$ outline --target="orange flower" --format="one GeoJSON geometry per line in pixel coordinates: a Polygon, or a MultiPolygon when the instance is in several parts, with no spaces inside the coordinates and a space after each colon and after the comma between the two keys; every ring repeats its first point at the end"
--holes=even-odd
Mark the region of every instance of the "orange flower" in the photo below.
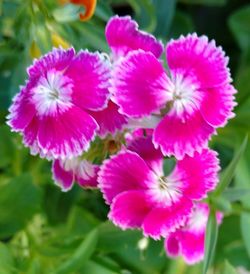
{"type": "Polygon", "coordinates": [[[85,10],[85,14],[81,13],[79,15],[81,21],[86,21],[90,19],[93,15],[96,7],[97,0],[60,0],[58,1],[62,4],[70,3],[69,2],[76,5],[80,5],[84,6],[85,10]]]}

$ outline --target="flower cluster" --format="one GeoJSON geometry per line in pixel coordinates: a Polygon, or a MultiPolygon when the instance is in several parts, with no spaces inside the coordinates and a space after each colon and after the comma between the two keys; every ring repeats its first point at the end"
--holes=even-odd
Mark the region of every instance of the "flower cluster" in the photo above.
{"type": "MultiPolygon", "coordinates": [[[[225,126],[228,120],[234,116],[234,95],[236,91],[232,85],[227,58],[221,47],[217,47],[214,41],[209,41],[207,37],[190,34],[171,41],[166,45],[166,53],[167,69],[163,64],[161,57],[163,50],[163,44],[151,35],[138,29],[138,24],[128,16],[122,17],[115,16],[108,21],[105,32],[111,54],[82,50],[76,54],[74,49],[56,49],[37,60],[28,68],[28,80],[13,100],[7,122],[13,130],[22,133],[24,145],[30,147],[31,153],[53,161],[52,166],[53,178],[64,192],[71,189],[75,181],[82,187],[98,187],[110,209],[108,217],[116,225],[123,229],[140,229],[146,237],[156,239],[165,238],[166,253],[170,256],[182,255],[186,262],[192,264],[202,259],[204,255],[204,235],[210,208],[202,200],[217,186],[220,167],[217,153],[208,147],[208,141],[218,128],[225,126]],[[171,172],[164,171],[164,163],[170,159],[175,160],[175,166],[171,172]]],[[[222,216],[218,212],[216,221],[221,222],[222,216]]]]}

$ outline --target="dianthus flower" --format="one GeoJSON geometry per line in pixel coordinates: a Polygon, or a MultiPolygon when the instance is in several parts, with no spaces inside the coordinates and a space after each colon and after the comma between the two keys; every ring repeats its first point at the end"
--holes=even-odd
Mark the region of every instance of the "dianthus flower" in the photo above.
{"type": "Polygon", "coordinates": [[[74,182],[76,182],[82,187],[86,188],[93,187],[97,187],[97,173],[99,169],[99,166],[93,164],[86,160],[79,157],[63,160],[58,159],[53,161],[52,170],[53,178],[56,184],[64,191],[69,191],[73,186],[74,182]]]}
{"type": "Polygon", "coordinates": [[[139,118],[150,115],[161,116],[161,121],[157,124],[153,134],[153,142],[155,147],[159,147],[165,156],[174,156],[178,159],[182,159],[185,155],[194,156],[196,151],[201,152],[203,148],[207,147],[208,141],[212,135],[216,133],[216,128],[224,126],[229,118],[233,117],[232,109],[235,106],[234,99],[235,88],[231,85],[231,79],[229,70],[227,66],[228,60],[221,48],[216,46],[214,41],[209,42],[206,36],[199,37],[195,34],[191,34],[185,37],[181,36],[178,40],[172,40],[167,44],[166,51],[167,62],[169,69],[169,73],[165,72],[163,65],[152,52],[146,52],[143,50],[132,51],[117,64],[113,73],[111,92],[113,93],[113,100],[120,108],[121,113],[130,117],[139,118]]]}
{"type": "Polygon", "coordinates": [[[163,173],[163,158],[160,150],[154,149],[150,136],[137,139],[129,144],[128,150],[122,151],[104,162],[98,174],[98,182],[107,204],[110,205],[109,217],[115,224],[123,229],[132,228],[138,228],[142,229],[145,236],[150,236],[155,239],[159,239],[161,236],[165,237],[169,233],[174,231],[185,223],[192,210],[194,201],[200,200],[207,196],[207,192],[214,189],[218,181],[219,162],[214,151],[207,149],[194,153],[193,157],[185,156],[183,160],[177,161],[176,165],[173,171],[168,175],[163,173]]]}
{"type": "MultiPolygon", "coordinates": [[[[112,68],[114,68],[118,60],[125,57],[128,53],[134,50],[142,49],[146,51],[152,52],[157,58],[162,54],[163,50],[163,46],[161,42],[156,40],[154,36],[145,32],[139,30],[138,25],[130,16],[118,17],[120,16],[111,17],[107,24],[105,29],[105,33],[106,39],[111,51],[110,56],[112,68]]],[[[129,122],[127,117],[118,112],[118,107],[115,103],[110,100],[108,104],[107,108],[102,111],[98,112],[92,112],[92,116],[96,119],[100,127],[98,133],[102,138],[107,136],[107,134],[115,135],[119,131],[120,131],[127,126],[129,122]]]]}
{"type": "MultiPolygon", "coordinates": [[[[165,248],[167,255],[171,257],[182,256],[187,264],[192,264],[196,263],[200,261],[204,258],[205,246],[205,237],[206,225],[208,220],[209,212],[209,206],[204,203],[197,203],[194,208],[192,213],[188,219],[185,225],[180,229],[168,235],[165,241],[165,248]]],[[[218,225],[222,220],[222,213],[217,212],[216,217],[218,225]]]]}
{"type": "Polygon", "coordinates": [[[77,55],[72,47],[68,50],[56,49],[46,55],[35,61],[32,66],[28,68],[28,80],[25,86],[21,88],[21,92],[16,95],[10,108],[10,113],[8,117],[8,123],[11,127],[13,131],[21,132],[23,136],[23,140],[25,145],[30,147],[33,154],[39,153],[41,157],[52,158],[72,158],[81,154],[88,149],[90,143],[99,127],[97,123],[87,111],[98,111],[105,108],[109,99],[108,82],[110,75],[110,66],[108,61],[99,53],[91,53],[87,51],[80,51],[77,55]]]}

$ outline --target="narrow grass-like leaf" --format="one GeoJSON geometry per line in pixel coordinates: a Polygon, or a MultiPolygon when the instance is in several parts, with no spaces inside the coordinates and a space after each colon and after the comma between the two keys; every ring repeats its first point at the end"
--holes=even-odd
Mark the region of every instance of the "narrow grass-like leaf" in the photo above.
{"type": "Polygon", "coordinates": [[[250,232],[249,234],[250,226],[250,213],[242,213],[241,216],[241,229],[242,235],[247,252],[249,257],[250,257],[250,232]]]}
{"type": "Polygon", "coordinates": [[[218,234],[218,226],[217,224],[215,210],[213,209],[211,209],[208,221],[206,230],[205,243],[205,255],[203,265],[203,274],[206,274],[209,267],[213,258],[215,250],[218,234]]]}
{"type": "Polygon", "coordinates": [[[229,185],[235,174],[236,168],[239,161],[241,157],[245,150],[247,144],[248,136],[246,136],[243,141],[240,147],[236,153],[235,154],[232,160],[229,165],[225,170],[221,176],[220,182],[216,190],[215,191],[215,195],[220,195],[228,185],[229,185]]]}
{"type": "Polygon", "coordinates": [[[65,262],[61,264],[61,265],[55,272],[55,274],[63,274],[72,273],[76,271],[86,263],[93,253],[97,244],[98,237],[98,233],[97,229],[94,229],[88,234],[84,240],[76,250],[74,254],[65,262]]]}

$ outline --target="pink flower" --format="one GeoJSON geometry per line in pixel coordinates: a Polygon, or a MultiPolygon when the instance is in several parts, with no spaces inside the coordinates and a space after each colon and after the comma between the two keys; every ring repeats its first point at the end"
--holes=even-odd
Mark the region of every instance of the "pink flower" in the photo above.
{"type": "Polygon", "coordinates": [[[142,229],[145,236],[150,236],[157,239],[174,231],[179,227],[185,224],[186,220],[191,213],[193,206],[193,202],[204,198],[208,192],[215,188],[218,181],[219,162],[214,151],[204,149],[201,153],[195,152],[193,159],[189,156],[185,156],[183,160],[178,161],[174,169],[171,174],[167,175],[163,173],[163,158],[160,150],[155,150],[149,136],[141,139],[137,139],[128,146],[130,150],[122,151],[118,154],[105,161],[101,167],[98,176],[99,186],[103,194],[106,201],[110,206],[109,218],[118,226],[124,229],[131,228],[138,228],[142,229]]]}
{"type": "Polygon", "coordinates": [[[232,85],[229,70],[227,66],[228,60],[221,48],[216,46],[214,41],[209,42],[206,36],[197,37],[196,33],[185,37],[181,36],[178,40],[173,40],[169,42],[166,48],[167,61],[170,73],[166,73],[161,62],[152,53],[141,50],[131,52],[114,68],[111,91],[113,95],[114,102],[119,105],[121,113],[130,117],[139,118],[150,115],[155,115],[163,117],[157,125],[153,134],[153,142],[156,147],[160,147],[164,155],[169,156],[174,155],[177,159],[181,159],[186,155],[193,156],[196,151],[201,152],[203,148],[207,147],[208,141],[212,135],[216,133],[216,128],[224,126],[229,118],[235,117],[232,111],[235,105],[234,98],[234,94],[236,91],[232,85]]]}
{"type": "MultiPolygon", "coordinates": [[[[157,41],[152,35],[145,32],[139,30],[137,23],[128,16],[123,17],[115,16],[108,21],[106,26],[105,33],[108,44],[111,50],[112,69],[116,64],[119,59],[124,57],[130,52],[134,50],[141,49],[152,52],[157,58],[162,54],[163,50],[163,46],[161,42],[157,41]]],[[[98,132],[99,136],[103,138],[110,134],[113,136],[118,132],[123,130],[128,124],[128,118],[120,113],[118,111],[118,107],[115,103],[110,100],[106,109],[96,112],[97,111],[91,112],[91,114],[97,122],[100,128],[98,132]]]]}
{"type": "Polygon", "coordinates": [[[51,52],[37,60],[33,64],[28,70],[29,79],[26,83],[26,86],[21,88],[21,92],[17,94],[13,101],[8,118],[8,123],[11,127],[13,131],[21,132],[23,136],[23,140],[25,145],[30,147],[33,154],[39,153],[42,157],[53,158],[71,158],[78,155],[87,150],[91,141],[95,137],[95,133],[98,129],[98,125],[88,111],[94,111],[101,110],[106,107],[109,96],[108,87],[108,80],[110,76],[110,65],[101,54],[81,50],[77,55],[73,48],[67,50],[59,49],[55,49],[51,52]]]}
{"type": "MultiPolygon", "coordinates": [[[[181,255],[184,259],[187,264],[193,264],[198,262],[202,260],[204,256],[205,248],[204,244],[205,238],[205,232],[209,214],[209,208],[207,204],[201,203],[197,203],[195,206],[191,215],[184,226],[184,227],[168,235],[165,241],[165,248],[166,252],[169,257],[175,257],[181,255]]],[[[217,223],[220,224],[222,220],[222,213],[216,213],[217,223]]]]}
{"type": "Polygon", "coordinates": [[[52,170],[53,178],[56,184],[64,191],[68,191],[72,188],[75,181],[82,187],[88,188],[89,187],[97,187],[97,173],[99,170],[99,166],[91,163],[85,160],[78,157],[73,159],[61,160],[58,159],[53,161],[52,170]]]}

